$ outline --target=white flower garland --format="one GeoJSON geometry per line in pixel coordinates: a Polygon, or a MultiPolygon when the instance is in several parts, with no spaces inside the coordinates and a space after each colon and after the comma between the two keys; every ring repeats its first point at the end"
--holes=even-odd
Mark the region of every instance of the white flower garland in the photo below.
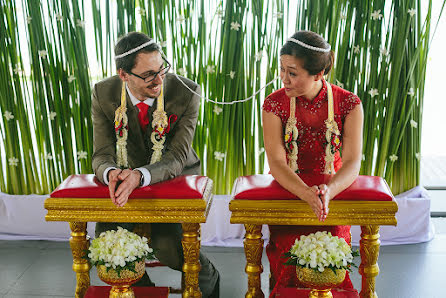
{"type": "Polygon", "coordinates": [[[151,136],[151,140],[153,145],[152,150],[153,148],[153,153],[151,159],[151,165],[161,160],[162,154],[162,150],[163,150],[166,137],[165,133],[168,126],[168,120],[166,112],[165,113],[164,108],[163,89],[161,85],[161,92],[157,100],[157,109],[153,113],[152,127],[153,129],[151,136]]]}
{"type": "MultiPolygon", "coordinates": [[[[115,122],[114,122],[117,141],[116,145],[117,165],[121,168],[128,168],[127,140],[128,136],[128,121],[126,103],[126,92],[125,81],[122,85],[121,104],[115,111],[115,122]]],[[[151,135],[151,140],[153,144],[153,153],[151,159],[151,164],[152,164],[161,160],[163,150],[166,137],[166,130],[168,126],[168,120],[167,115],[164,109],[163,87],[161,85],[161,92],[157,100],[157,108],[153,113],[153,118],[152,125],[153,131],[151,135]]]]}
{"type": "MultiPolygon", "coordinates": [[[[332,144],[332,138],[335,133],[335,142],[340,142],[340,133],[336,122],[334,119],[334,111],[333,94],[331,86],[328,82],[326,82],[328,99],[328,118],[325,122],[327,130],[325,135],[327,143],[325,151],[325,163],[324,174],[335,174],[334,163],[335,148],[332,144]]],[[[290,116],[287,121],[285,129],[285,143],[287,146],[288,152],[287,150],[288,165],[294,172],[298,171],[297,159],[298,151],[297,145],[298,131],[296,126],[297,120],[295,116],[296,104],[296,98],[290,98],[290,116]]]]}
{"type": "Polygon", "coordinates": [[[116,136],[117,140],[116,147],[117,163],[118,167],[123,168],[128,168],[127,147],[126,149],[127,144],[128,130],[128,118],[126,112],[127,111],[126,104],[126,85],[124,81],[122,84],[121,101],[121,105],[116,109],[115,114],[115,118],[114,123],[116,136]]]}
{"type": "Polygon", "coordinates": [[[297,120],[295,116],[296,104],[296,98],[292,97],[294,98],[290,98],[290,116],[287,121],[285,129],[285,143],[287,146],[289,151],[288,156],[288,165],[294,172],[298,171],[297,158],[298,152],[297,139],[298,137],[297,120]]]}
{"type": "Polygon", "coordinates": [[[327,86],[328,98],[328,118],[325,122],[327,130],[326,133],[326,139],[327,143],[325,153],[325,165],[324,174],[335,174],[334,163],[335,148],[332,144],[332,137],[334,133],[336,139],[339,143],[339,139],[340,133],[336,122],[334,119],[334,110],[333,95],[331,85],[326,81],[327,86]]]}

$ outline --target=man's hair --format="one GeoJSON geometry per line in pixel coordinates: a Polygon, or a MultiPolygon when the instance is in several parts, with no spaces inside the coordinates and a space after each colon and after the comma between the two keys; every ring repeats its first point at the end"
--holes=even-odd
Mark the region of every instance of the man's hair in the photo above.
{"type": "MultiPolygon", "coordinates": [[[[139,32],[131,32],[120,38],[115,46],[114,53],[115,51],[115,56],[122,54],[152,40],[150,37],[143,33],[139,32]]],[[[131,72],[131,69],[134,67],[136,58],[139,53],[150,53],[156,51],[161,53],[161,49],[157,43],[153,43],[131,54],[125,56],[121,58],[116,59],[116,66],[117,70],[122,69],[127,72],[131,72]]]]}

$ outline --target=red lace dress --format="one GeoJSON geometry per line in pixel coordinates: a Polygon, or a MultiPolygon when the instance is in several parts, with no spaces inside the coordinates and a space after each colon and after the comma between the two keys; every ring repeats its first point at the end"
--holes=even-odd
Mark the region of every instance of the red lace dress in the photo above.
{"type": "MultiPolygon", "coordinates": [[[[310,102],[302,98],[296,98],[296,114],[298,133],[297,145],[298,149],[297,165],[300,173],[323,173],[325,165],[325,151],[326,145],[325,134],[326,130],[325,121],[328,116],[327,84],[323,80],[323,87],[314,100],[310,102]]],[[[272,278],[278,285],[286,287],[301,287],[296,277],[295,267],[282,265],[286,261],[281,256],[291,248],[296,238],[318,231],[326,231],[343,238],[350,244],[351,242],[350,226],[332,226],[328,227],[312,226],[269,226],[270,232],[270,240],[266,249],[269,261],[272,278]]],[[[337,86],[331,84],[333,93],[335,120],[341,133],[341,145],[342,143],[343,125],[347,115],[356,105],[360,104],[360,100],[356,95],[337,86]]],[[[262,108],[267,112],[271,112],[280,117],[284,129],[290,113],[290,100],[283,88],[267,96],[262,108]]],[[[338,150],[335,155],[334,165],[335,171],[339,170],[342,164],[341,158],[338,150]]],[[[340,288],[352,290],[353,286],[348,275],[340,288]]]]}

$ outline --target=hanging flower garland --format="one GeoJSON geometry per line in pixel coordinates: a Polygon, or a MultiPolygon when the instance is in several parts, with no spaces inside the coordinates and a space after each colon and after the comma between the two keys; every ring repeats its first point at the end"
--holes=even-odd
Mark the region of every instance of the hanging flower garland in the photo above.
{"type": "Polygon", "coordinates": [[[125,82],[122,83],[121,100],[121,105],[116,109],[115,114],[115,118],[114,122],[115,130],[117,141],[116,145],[117,163],[118,167],[122,168],[128,168],[127,150],[126,145],[127,145],[128,129],[128,118],[126,112],[127,111],[126,104],[126,86],[125,82]]]}
{"type": "Polygon", "coordinates": [[[296,104],[296,98],[292,97],[290,100],[290,116],[287,121],[285,129],[285,145],[287,152],[288,166],[295,172],[299,171],[297,163],[298,146],[297,145],[298,131],[297,126],[297,120],[295,116],[296,104]]]}
{"type": "Polygon", "coordinates": [[[326,131],[326,139],[327,143],[325,153],[325,165],[324,174],[335,174],[334,163],[334,156],[337,150],[339,150],[340,144],[340,133],[336,122],[334,119],[334,110],[333,95],[331,86],[327,81],[328,101],[328,118],[325,122],[327,130],[326,131]]]}
{"type": "Polygon", "coordinates": [[[161,85],[161,91],[158,97],[157,102],[157,109],[153,113],[153,117],[152,126],[153,130],[151,135],[151,139],[153,146],[153,152],[150,163],[152,164],[161,160],[162,154],[162,150],[163,150],[166,137],[165,135],[169,126],[169,123],[166,112],[165,113],[164,108],[163,87],[161,85]]]}
{"type": "MultiPolygon", "coordinates": [[[[172,115],[168,118],[166,113],[164,110],[163,86],[161,86],[161,92],[157,99],[157,108],[153,113],[152,130],[151,139],[153,152],[150,164],[160,161],[162,156],[162,152],[166,138],[166,134],[170,131],[170,124],[175,122],[177,119],[177,115],[172,115]]],[[[121,104],[115,111],[115,120],[114,122],[117,141],[116,146],[117,150],[117,164],[121,169],[129,167],[128,162],[127,151],[128,121],[126,103],[126,88],[125,82],[122,83],[121,104]]]]}
{"type": "MultiPolygon", "coordinates": [[[[341,142],[340,137],[340,133],[336,122],[334,119],[334,110],[333,95],[331,85],[326,81],[328,97],[328,117],[325,121],[326,128],[327,128],[325,136],[327,145],[325,151],[325,163],[324,174],[335,174],[334,165],[334,154],[339,150],[341,142]]],[[[297,120],[295,116],[296,106],[296,98],[290,98],[290,116],[287,121],[285,129],[284,141],[287,152],[288,165],[294,172],[299,172],[297,162],[298,148],[297,146],[298,130],[296,126],[297,120]]]]}

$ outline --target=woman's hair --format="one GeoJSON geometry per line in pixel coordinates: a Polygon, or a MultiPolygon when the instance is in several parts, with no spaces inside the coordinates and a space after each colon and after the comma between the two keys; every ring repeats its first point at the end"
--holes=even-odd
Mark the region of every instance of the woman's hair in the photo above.
{"type": "MultiPolygon", "coordinates": [[[[318,51],[307,48],[292,41],[288,40],[280,50],[280,55],[290,55],[303,61],[303,68],[308,71],[310,75],[314,75],[324,70],[324,75],[328,74],[330,71],[334,62],[334,52],[330,50],[326,52],[318,51]]],[[[310,31],[297,31],[291,38],[302,42],[310,46],[322,49],[327,49],[331,46],[321,36],[314,32],[310,31]]]]}
{"type": "MultiPolygon", "coordinates": [[[[137,32],[131,32],[120,38],[114,48],[115,56],[122,54],[139,46],[147,42],[151,41],[150,37],[143,33],[137,32]]],[[[130,72],[133,67],[134,67],[136,58],[139,53],[148,53],[156,51],[161,52],[159,45],[155,43],[153,43],[139,50],[134,53],[127,55],[121,58],[116,59],[116,66],[117,70],[122,69],[127,72],[130,72]]]]}

